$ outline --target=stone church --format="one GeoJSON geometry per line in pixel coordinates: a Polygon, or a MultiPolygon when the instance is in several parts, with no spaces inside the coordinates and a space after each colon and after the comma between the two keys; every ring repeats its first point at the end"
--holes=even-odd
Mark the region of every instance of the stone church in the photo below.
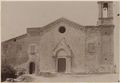
{"type": "Polygon", "coordinates": [[[41,27],[37,27],[27,28],[27,33],[22,35],[3,42],[2,43],[2,60],[3,64],[5,62],[10,64],[17,68],[24,68],[26,69],[26,73],[31,74],[40,74],[41,72],[60,73],[76,73],[80,74],[95,73],[113,73],[115,69],[114,68],[115,63],[114,65],[113,38],[114,31],[113,16],[113,2],[111,1],[99,1],[98,3],[99,15],[97,25],[93,26],[83,26],[67,19],[65,18],[60,18],[53,22],[45,26],[41,27]]]}

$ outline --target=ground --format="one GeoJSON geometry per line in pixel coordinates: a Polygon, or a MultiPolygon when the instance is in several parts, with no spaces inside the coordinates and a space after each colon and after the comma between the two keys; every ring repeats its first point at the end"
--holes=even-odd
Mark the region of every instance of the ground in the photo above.
{"type": "Polygon", "coordinates": [[[97,74],[89,75],[70,75],[58,74],[57,76],[49,77],[43,76],[29,75],[28,76],[32,77],[32,81],[35,82],[118,82],[119,80],[118,81],[119,75],[117,74],[103,74],[95,75],[97,74]]]}

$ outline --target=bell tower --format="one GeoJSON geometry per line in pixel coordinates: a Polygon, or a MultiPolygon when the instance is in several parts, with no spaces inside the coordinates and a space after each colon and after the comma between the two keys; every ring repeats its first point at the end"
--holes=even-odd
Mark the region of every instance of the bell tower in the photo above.
{"type": "Polygon", "coordinates": [[[113,2],[111,1],[98,1],[99,11],[98,24],[99,25],[113,25],[113,2]]]}
{"type": "Polygon", "coordinates": [[[99,11],[98,25],[100,30],[100,37],[101,47],[101,51],[100,56],[98,60],[99,60],[99,64],[104,65],[105,65],[104,67],[104,71],[113,72],[115,70],[114,65],[114,31],[113,16],[113,1],[98,1],[99,11]]]}

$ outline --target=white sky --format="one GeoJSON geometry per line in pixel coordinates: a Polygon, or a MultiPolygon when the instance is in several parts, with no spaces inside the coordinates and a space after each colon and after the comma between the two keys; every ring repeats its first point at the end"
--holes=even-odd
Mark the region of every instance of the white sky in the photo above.
{"type": "Polygon", "coordinates": [[[23,1],[21,2],[16,1],[14,2],[2,2],[2,21],[2,37],[2,41],[7,40],[12,38],[26,33],[26,28],[31,27],[40,27],[46,25],[51,22],[56,20],[57,19],[61,17],[63,17],[80,24],[83,25],[96,25],[98,16],[98,6],[96,1],[92,1],[88,2],[89,1],[83,2],[84,1],[74,2],[55,2],[32,2],[23,1]]]}

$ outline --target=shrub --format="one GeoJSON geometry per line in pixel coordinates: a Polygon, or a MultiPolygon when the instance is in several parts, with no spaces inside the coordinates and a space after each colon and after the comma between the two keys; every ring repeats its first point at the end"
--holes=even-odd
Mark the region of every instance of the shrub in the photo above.
{"type": "Polygon", "coordinates": [[[1,80],[2,82],[6,80],[8,78],[16,78],[16,74],[15,76],[16,71],[15,70],[11,65],[5,64],[3,65],[2,63],[1,72],[1,80]]]}

